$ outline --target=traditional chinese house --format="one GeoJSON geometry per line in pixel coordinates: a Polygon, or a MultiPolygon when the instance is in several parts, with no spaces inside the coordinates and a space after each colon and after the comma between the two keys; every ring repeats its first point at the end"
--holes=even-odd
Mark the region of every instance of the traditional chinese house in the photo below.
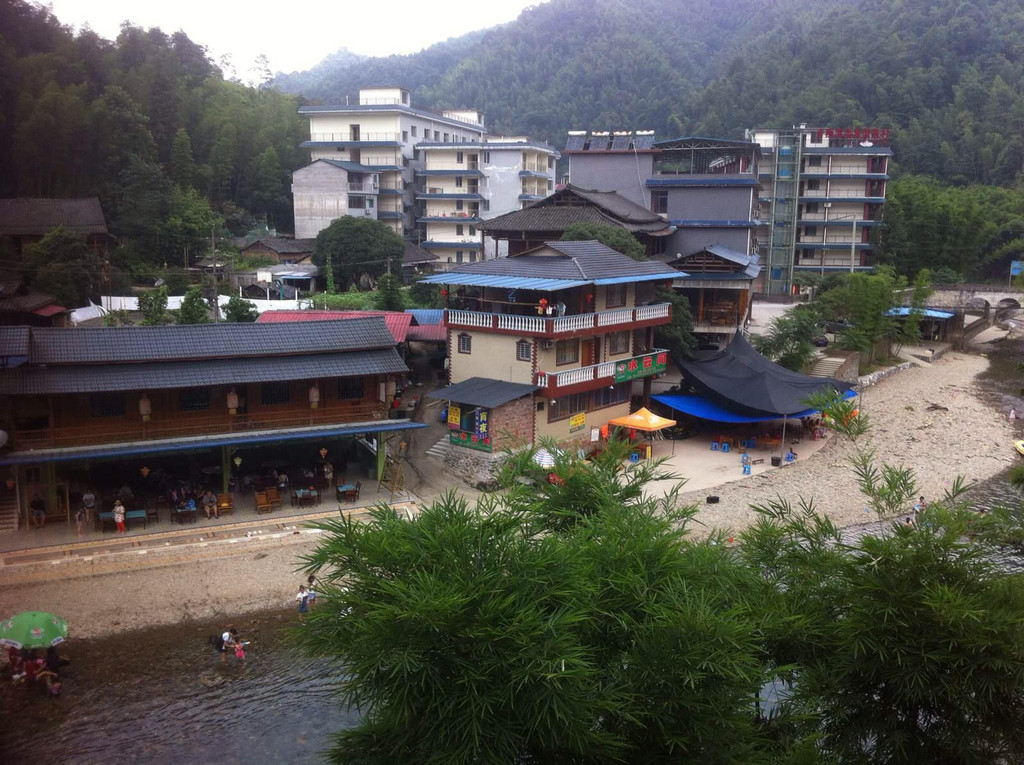
{"type": "Polygon", "coordinates": [[[390,419],[387,402],[407,368],[382,316],[282,324],[221,323],[205,325],[77,328],[0,327],[0,428],[8,437],[0,455],[0,469],[15,492],[22,519],[33,496],[42,496],[59,516],[83,485],[96,485],[99,472],[117,472],[126,483],[136,483],[161,464],[170,472],[195,462],[220,477],[225,491],[233,470],[259,463],[270,449],[296,463],[314,461],[316,454],[361,451],[370,471],[379,477],[384,468],[388,433],[421,426],[404,419],[390,419]]]}
{"type": "Polygon", "coordinates": [[[554,242],[509,257],[458,266],[449,272],[428,277],[426,282],[445,284],[450,385],[432,395],[447,402],[451,445],[487,453],[548,437],[565,446],[588,449],[610,420],[630,413],[630,399],[636,391],[649,398],[652,377],[666,370],[668,352],[654,346],[654,328],[671,321],[670,304],[659,300],[656,288],[667,286],[681,273],[659,262],[637,262],[595,241],[554,242]]]}

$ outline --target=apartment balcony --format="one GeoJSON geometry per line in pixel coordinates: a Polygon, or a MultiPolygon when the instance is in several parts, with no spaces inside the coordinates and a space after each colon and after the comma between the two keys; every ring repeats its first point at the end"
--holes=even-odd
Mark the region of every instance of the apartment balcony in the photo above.
{"type": "Polygon", "coordinates": [[[453,329],[481,329],[500,334],[536,336],[555,339],[563,339],[666,324],[671,319],[670,304],[660,303],[651,305],[597,312],[553,317],[503,313],[493,313],[454,309],[446,310],[446,324],[453,329]]]}
{"type": "Polygon", "coordinates": [[[884,195],[872,195],[868,194],[862,189],[805,190],[800,197],[801,201],[817,201],[821,202],[830,201],[852,201],[872,203],[884,203],[884,195]]]}
{"type": "Polygon", "coordinates": [[[484,174],[479,168],[478,162],[466,162],[462,164],[451,163],[443,165],[429,165],[425,168],[417,170],[417,175],[424,176],[439,175],[437,176],[460,175],[482,177],[484,174]]]}
{"type": "Polygon", "coordinates": [[[419,191],[416,195],[416,200],[466,200],[483,201],[483,196],[475,192],[462,192],[446,191],[445,189],[437,187],[430,187],[425,191],[419,191]]]}
{"type": "Polygon", "coordinates": [[[357,183],[351,182],[347,184],[348,186],[348,191],[351,193],[374,194],[379,193],[379,184],[371,182],[361,182],[357,183]]]}
{"type": "Polygon", "coordinates": [[[666,372],[668,360],[668,352],[664,349],[656,349],[649,353],[618,360],[610,361],[560,372],[551,372],[537,371],[534,383],[542,389],[541,394],[554,398],[562,395],[603,385],[611,385],[666,372]]]}
{"type": "Polygon", "coordinates": [[[401,134],[396,132],[382,132],[374,133],[343,131],[339,132],[311,132],[309,140],[304,144],[314,144],[338,146],[350,145],[357,147],[365,147],[369,145],[383,146],[388,145],[401,146],[401,134]]]}

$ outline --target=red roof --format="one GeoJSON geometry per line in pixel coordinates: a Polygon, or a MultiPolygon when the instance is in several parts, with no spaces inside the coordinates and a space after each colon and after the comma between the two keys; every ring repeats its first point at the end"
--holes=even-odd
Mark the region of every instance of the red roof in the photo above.
{"type": "Polygon", "coordinates": [[[406,342],[413,316],[403,312],[381,311],[370,310],[362,311],[357,310],[343,311],[319,310],[271,310],[261,313],[257,321],[259,323],[276,323],[310,321],[321,321],[359,318],[369,316],[380,316],[384,318],[385,324],[397,343],[406,342]]]}
{"type": "Polygon", "coordinates": [[[429,324],[410,327],[407,338],[411,341],[440,342],[447,342],[447,325],[443,323],[439,324],[429,324]]]}
{"type": "Polygon", "coordinates": [[[45,317],[49,317],[67,310],[65,307],[57,304],[52,304],[40,308],[33,311],[34,314],[45,317]]]}

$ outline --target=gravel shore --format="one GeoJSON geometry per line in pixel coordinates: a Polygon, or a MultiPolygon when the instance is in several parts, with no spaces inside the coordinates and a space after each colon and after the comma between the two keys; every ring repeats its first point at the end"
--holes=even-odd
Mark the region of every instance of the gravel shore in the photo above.
{"type": "MultiPolygon", "coordinates": [[[[302,577],[297,571],[298,557],[316,543],[316,535],[303,535],[273,548],[241,552],[225,558],[69,580],[5,587],[0,594],[0,614],[39,609],[59,613],[68,620],[74,637],[95,637],[141,627],[223,617],[225,621],[244,621],[244,614],[270,608],[291,606],[302,577]]],[[[989,363],[981,356],[950,352],[937,361],[899,373],[868,389],[861,399],[861,409],[869,414],[872,424],[870,440],[881,459],[915,468],[922,493],[929,499],[941,497],[957,473],[971,480],[983,480],[1005,469],[1015,458],[1010,442],[1013,431],[1005,413],[986,401],[982,383],[975,379],[989,363]],[[930,402],[948,409],[927,411],[930,402]]],[[[837,436],[823,451],[804,461],[743,480],[683,495],[688,501],[702,503],[698,520],[709,527],[737,531],[755,520],[750,504],[778,495],[794,501],[800,497],[813,498],[816,506],[843,526],[871,521],[848,461],[856,447],[837,436]],[[711,492],[721,498],[717,505],[702,504],[711,492]]]]}
{"type": "MultiPolygon", "coordinates": [[[[907,369],[862,392],[859,408],[870,416],[871,430],[864,442],[875,449],[878,461],[914,468],[920,492],[928,500],[941,498],[958,473],[970,481],[981,481],[1003,470],[1017,459],[1010,443],[1013,430],[1006,414],[987,401],[983,383],[975,378],[989,365],[983,356],[951,352],[936,361],[907,369]],[[928,411],[930,403],[947,408],[928,411]]],[[[862,523],[873,518],[860,492],[848,460],[860,447],[839,436],[833,436],[827,447],[812,458],[741,481],[732,482],[713,489],[684,493],[682,497],[686,502],[704,503],[707,495],[714,494],[720,497],[718,505],[702,504],[697,520],[708,527],[736,531],[750,525],[757,517],[749,505],[779,496],[795,503],[799,498],[812,499],[817,509],[833,518],[840,526],[862,523]]]]}

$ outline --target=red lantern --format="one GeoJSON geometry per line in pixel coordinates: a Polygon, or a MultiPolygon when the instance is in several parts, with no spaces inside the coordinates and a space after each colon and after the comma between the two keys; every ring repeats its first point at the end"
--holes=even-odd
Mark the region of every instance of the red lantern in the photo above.
{"type": "Polygon", "coordinates": [[[447,289],[442,288],[440,292],[441,297],[445,298],[449,295],[447,289]]]}

